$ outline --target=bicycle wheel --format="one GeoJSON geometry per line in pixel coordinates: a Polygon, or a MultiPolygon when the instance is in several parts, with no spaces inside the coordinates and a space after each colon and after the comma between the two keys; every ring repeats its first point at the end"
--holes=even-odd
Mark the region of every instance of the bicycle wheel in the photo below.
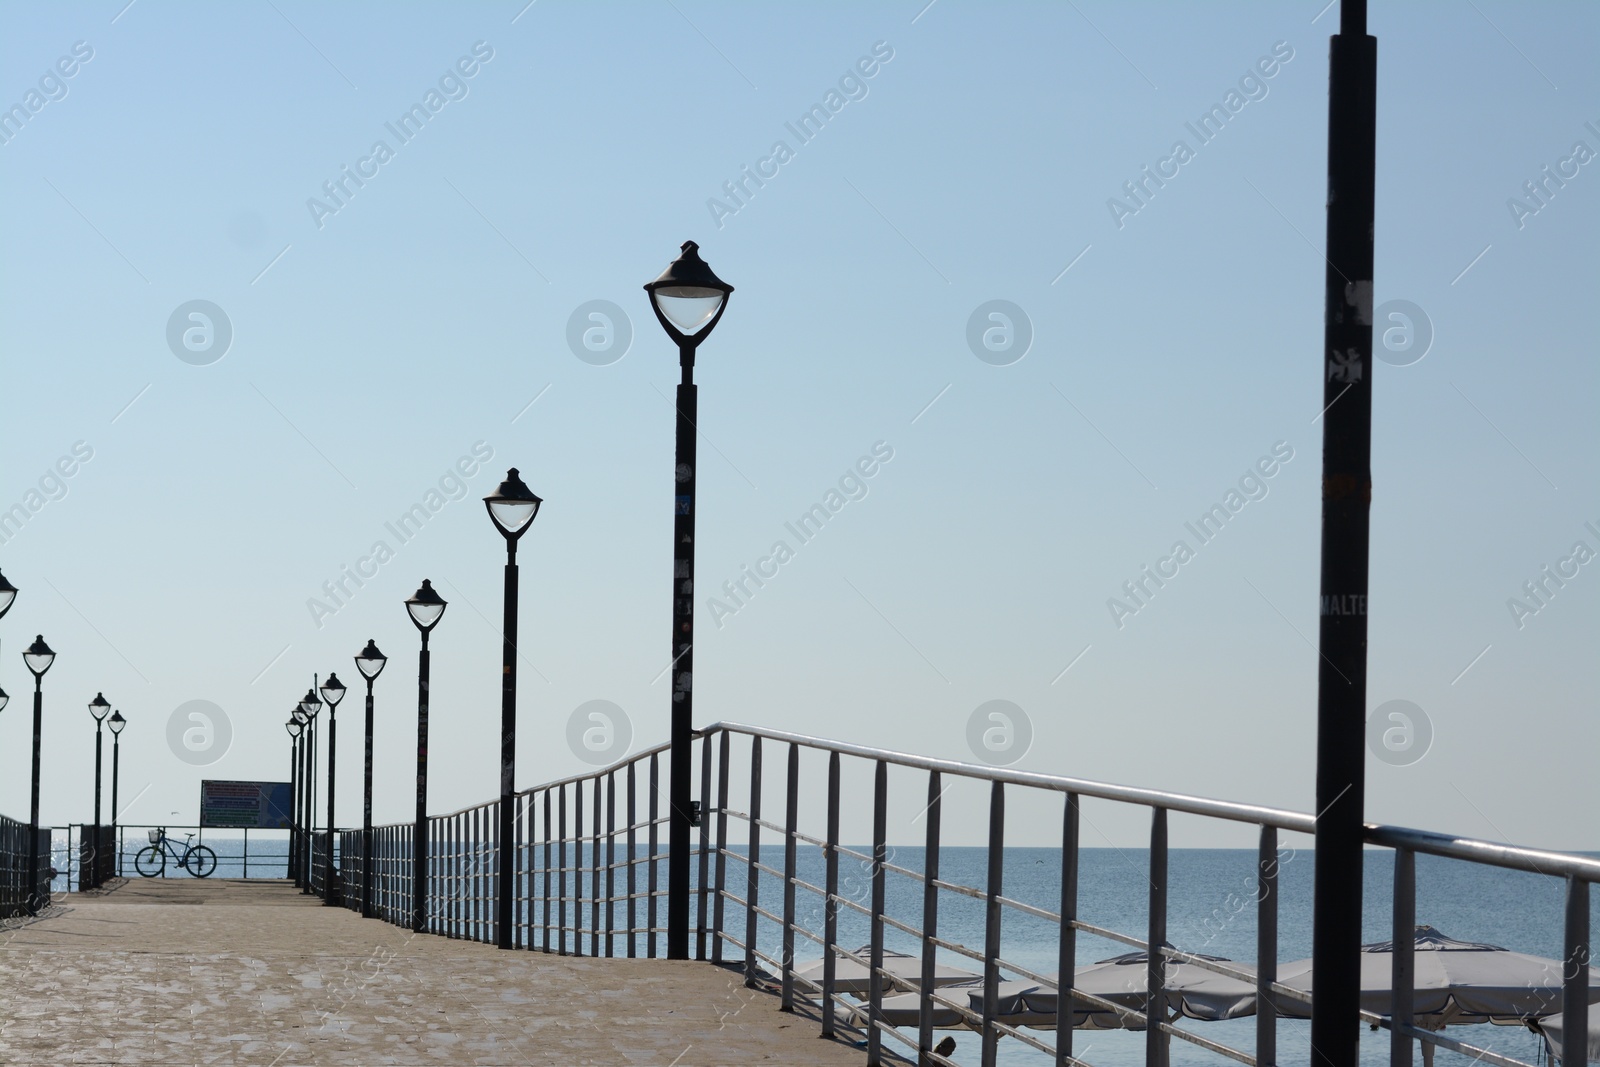
{"type": "Polygon", "coordinates": [[[165,853],[155,845],[149,845],[139,851],[135,859],[135,866],[141,876],[146,877],[155,877],[163,872],[165,863],[165,853]]]}
{"type": "Polygon", "coordinates": [[[204,878],[213,873],[217,865],[217,858],[215,852],[207,846],[195,845],[185,858],[185,865],[193,876],[199,878],[204,878]]]}

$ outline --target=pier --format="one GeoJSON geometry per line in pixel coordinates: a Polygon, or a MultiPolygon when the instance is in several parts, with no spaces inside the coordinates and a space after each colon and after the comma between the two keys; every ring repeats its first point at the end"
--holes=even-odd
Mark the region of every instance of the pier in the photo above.
{"type": "Polygon", "coordinates": [[[134,879],[98,891],[64,896],[36,920],[8,923],[0,934],[0,985],[6,1014],[0,1030],[0,1062],[127,1064],[650,1064],[860,1064],[860,1054],[844,1043],[817,1040],[815,1025],[779,1012],[775,998],[746,987],[738,973],[691,962],[575,958],[497,951],[492,945],[420,934],[332,907],[280,880],[134,879]]]}

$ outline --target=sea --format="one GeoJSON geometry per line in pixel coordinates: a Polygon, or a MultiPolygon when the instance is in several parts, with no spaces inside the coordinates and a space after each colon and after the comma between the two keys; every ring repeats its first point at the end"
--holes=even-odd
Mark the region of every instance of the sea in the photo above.
{"type": "MultiPolygon", "coordinates": [[[[1448,936],[1557,960],[1563,955],[1564,882],[1558,878],[1418,855],[1416,919],[1448,936]]],[[[1168,940],[1180,949],[1249,962],[1256,958],[1256,850],[1172,849],[1169,854],[1168,940]]],[[[1080,920],[1141,939],[1146,934],[1149,854],[1146,849],[1084,848],[1080,850],[1079,907],[1080,920]]],[[[1279,961],[1310,957],[1314,858],[1311,850],[1279,849],[1279,961]]],[[[1059,906],[1061,851],[1048,848],[1007,848],[1003,865],[1004,895],[1054,912],[1059,906]]],[[[284,877],[287,843],[282,834],[254,833],[245,856],[242,837],[213,831],[204,840],[220,854],[216,877],[284,877]]],[[[1058,931],[1049,921],[1007,908],[1002,927],[1002,958],[1043,974],[1056,970],[1058,931]]],[[[1394,856],[1387,849],[1364,852],[1364,942],[1389,941],[1394,856]]],[[[981,952],[984,945],[984,902],[945,890],[939,900],[939,937],[981,952]]],[[[1145,1034],[1119,1031],[1079,1031],[1074,1053],[1091,1063],[1127,1067],[1144,1064],[1145,1034]]],[[[1523,1028],[1480,1025],[1448,1029],[1447,1035],[1534,1063],[1542,1061],[1543,1040],[1523,1028]]],[[[945,846],[940,853],[941,880],[981,889],[988,878],[986,848],[945,846]]],[[[921,882],[889,869],[885,875],[886,913],[916,928],[921,926],[923,898],[921,882]]],[[[1180,1021],[1179,1026],[1244,1051],[1254,1050],[1254,1018],[1215,1023],[1180,1021]]],[[[862,906],[870,906],[872,866],[867,860],[846,856],[840,860],[839,893],[862,906]]],[[[1309,1063],[1309,1021],[1278,1020],[1279,1062],[1309,1063]]],[[[870,942],[869,918],[849,906],[838,909],[839,944],[853,950],[870,942]]],[[[1133,950],[1120,943],[1079,933],[1076,950],[1079,967],[1133,950]]],[[[1011,1038],[1001,1038],[997,1061],[1007,1067],[1040,1067],[1051,1058],[1011,1038]]],[[[799,925],[821,936],[824,914],[820,896],[799,888],[795,913],[799,925]]],[[[1377,1067],[1388,1062],[1388,1033],[1361,1028],[1361,1064],[1377,1067]]],[[[1231,1061],[1179,1039],[1171,1041],[1171,1064],[1220,1064],[1231,1061]]],[[[824,885],[824,864],[819,848],[797,848],[797,878],[815,885],[824,885]]],[[[782,880],[761,872],[756,889],[761,908],[782,914],[782,880]]],[[[763,918],[758,925],[758,946],[770,958],[781,958],[781,926],[763,918]]],[[[979,1035],[957,1029],[956,1062],[979,1063],[979,1035]]],[[[889,864],[922,871],[923,848],[890,846],[889,864]]],[[[919,955],[918,939],[888,926],[885,947],[919,955]]],[[[744,896],[746,869],[741,859],[728,859],[728,890],[744,896]]],[[[801,966],[821,955],[818,944],[797,935],[795,957],[801,966]]],[[[730,935],[744,937],[744,913],[730,902],[727,922],[730,935]]],[[[1440,1049],[1437,1067],[1466,1067],[1473,1059],[1440,1049]]],[[[784,852],[768,843],[760,862],[781,870],[784,852]]],[[[1600,934],[1600,893],[1591,894],[1590,930],[1600,934]]],[[[144,842],[128,836],[124,874],[134,878],[132,851],[144,842]]],[[[977,970],[976,962],[942,951],[940,962],[977,970]]],[[[585,874],[583,912],[588,922],[591,879],[585,874]]],[[[65,868],[65,840],[61,839],[56,866],[65,868]]],[[[659,887],[665,889],[666,862],[658,863],[659,887]]],[[[724,958],[737,960],[742,953],[730,944],[724,958]]],[[[617,924],[623,925],[625,905],[617,904],[617,924]]],[[[617,937],[616,952],[625,954],[625,940],[617,937]]],[[[636,952],[645,955],[642,934],[636,952]]]]}

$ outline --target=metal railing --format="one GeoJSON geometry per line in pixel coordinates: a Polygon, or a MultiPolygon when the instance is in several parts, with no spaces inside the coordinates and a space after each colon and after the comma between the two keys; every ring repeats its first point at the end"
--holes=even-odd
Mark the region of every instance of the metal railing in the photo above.
{"type": "Polygon", "coordinates": [[[30,900],[42,902],[48,899],[50,890],[48,873],[51,853],[49,828],[41,828],[37,831],[39,867],[30,873],[28,869],[29,853],[29,824],[0,815],[0,920],[28,915],[30,900]]]}
{"type": "MultiPolygon", "coordinates": [[[[505,853],[516,863],[513,945],[567,955],[656,957],[660,932],[658,902],[665,894],[666,851],[660,829],[668,821],[659,801],[661,782],[660,755],[669,747],[661,744],[604,769],[537,787],[515,795],[515,847],[505,853]]],[[[428,818],[426,858],[426,932],[490,943],[496,942],[494,909],[500,848],[497,840],[499,800],[428,818]]],[[[412,924],[413,823],[374,827],[371,903],[374,916],[403,927],[412,924]]],[[[362,869],[362,830],[344,830],[339,833],[344,907],[361,911],[366,874],[362,869]]],[[[321,895],[320,871],[313,874],[313,891],[321,895]]]]}
{"type": "MultiPolygon", "coordinates": [[[[863,1040],[869,1066],[884,1061],[886,1036],[922,1063],[955,1064],[933,1050],[933,1008],[955,1013],[981,1035],[983,1067],[994,1067],[998,1040],[1005,1035],[1049,1055],[1057,1065],[1075,1065],[1072,1029],[1024,1030],[1000,1017],[1001,973],[1055,986],[1060,1010],[1102,1010],[1145,1032],[1147,1065],[1165,1067],[1173,1038],[1245,1064],[1277,1064],[1281,1005],[1310,1005],[1310,994],[1278,982],[1280,833],[1314,835],[1316,821],[1309,814],[1057,776],[929,758],[734,723],[718,723],[700,731],[694,926],[696,959],[741,964],[748,983],[774,986],[786,1011],[804,999],[818,1010],[823,1037],[847,1031],[863,1040]],[[1168,945],[1169,818],[1173,813],[1252,826],[1257,839],[1255,965],[1231,964],[1168,945]],[[1149,814],[1148,895],[1143,937],[1085,921],[1078,900],[1081,804],[1086,799],[1145,809],[1149,814]],[[1236,1049],[1169,1022],[1167,967],[1176,962],[1248,983],[1256,990],[1252,1049],[1236,1049]],[[1048,908],[1008,894],[1004,879],[1008,797],[1034,808],[1053,797],[1059,805],[1060,898],[1048,908]],[[945,793],[962,781],[987,792],[987,869],[981,885],[964,884],[940,874],[941,828],[945,793]],[[1124,1007],[1072,986],[1080,932],[1147,952],[1147,989],[1142,1009],[1124,1007]],[[926,777],[922,869],[891,861],[887,831],[890,769],[926,777]],[[872,770],[871,843],[867,852],[841,843],[842,764],[854,760],[872,770]],[[1046,921],[1055,929],[1055,975],[1007,955],[1003,932],[1007,916],[1046,921]],[[939,932],[941,906],[956,898],[982,903],[983,944],[963,944],[939,932]],[[940,955],[968,959],[981,970],[981,997],[952,999],[934,985],[940,955]],[[784,757],[782,822],[763,815],[763,749],[776,745],[784,757]],[[888,930],[920,944],[919,979],[898,977],[883,965],[888,930]],[[901,990],[918,995],[921,1021],[913,1035],[886,1021],[882,1001],[901,990]],[[888,876],[920,886],[921,916],[889,913],[888,876]],[[871,939],[863,954],[839,944],[840,915],[866,919],[871,939]],[[841,990],[837,975],[841,959],[867,967],[868,987],[859,1001],[841,990]],[[840,893],[840,859],[858,861],[871,877],[864,893],[840,893]],[[794,953],[802,941],[822,950],[821,980],[799,974],[794,953]],[[799,876],[800,848],[821,850],[821,885],[799,876]],[[821,930],[799,921],[801,893],[820,904],[821,930]],[[827,764],[802,791],[801,752],[827,764]],[[802,798],[807,819],[826,826],[821,835],[801,832],[802,798]]],[[[666,854],[660,796],[660,745],[600,770],[518,793],[513,846],[503,853],[495,839],[499,801],[428,818],[426,931],[494,943],[496,866],[503,854],[516,864],[513,945],[560,954],[655,957],[666,854]]],[[[1415,1026],[1411,1004],[1416,855],[1424,854],[1560,878],[1566,883],[1564,1024],[1568,1067],[1583,1064],[1588,1014],[1589,886],[1600,879],[1600,860],[1371,824],[1367,843],[1394,850],[1394,1002],[1392,1017],[1361,1012],[1362,1020],[1391,1030],[1391,1063],[1409,1066],[1416,1040],[1508,1067],[1528,1064],[1415,1026]]],[[[375,827],[371,894],[376,917],[411,926],[412,825],[375,827]]],[[[362,907],[361,831],[339,834],[345,907],[362,907]]]]}

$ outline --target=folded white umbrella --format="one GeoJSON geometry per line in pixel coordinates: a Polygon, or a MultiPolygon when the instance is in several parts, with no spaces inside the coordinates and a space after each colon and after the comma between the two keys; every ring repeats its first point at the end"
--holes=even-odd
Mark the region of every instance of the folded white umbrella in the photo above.
{"type": "MultiPolygon", "coordinates": [[[[869,978],[868,967],[842,956],[835,961],[835,992],[865,995],[869,992],[869,978]]],[[[920,957],[885,949],[883,953],[883,970],[911,988],[920,988],[922,964],[920,957]]],[[[982,978],[977,973],[957,967],[936,963],[934,971],[934,986],[939,987],[982,978]]],[[[820,987],[823,980],[823,960],[816,960],[796,969],[795,975],[820,987]]],[[[856,949],[856,954],[863,959],[870,959],[871,945],[856,949]]],[[[895,987],[886,981],[885,992],[893,992],[895,987]]]]}

